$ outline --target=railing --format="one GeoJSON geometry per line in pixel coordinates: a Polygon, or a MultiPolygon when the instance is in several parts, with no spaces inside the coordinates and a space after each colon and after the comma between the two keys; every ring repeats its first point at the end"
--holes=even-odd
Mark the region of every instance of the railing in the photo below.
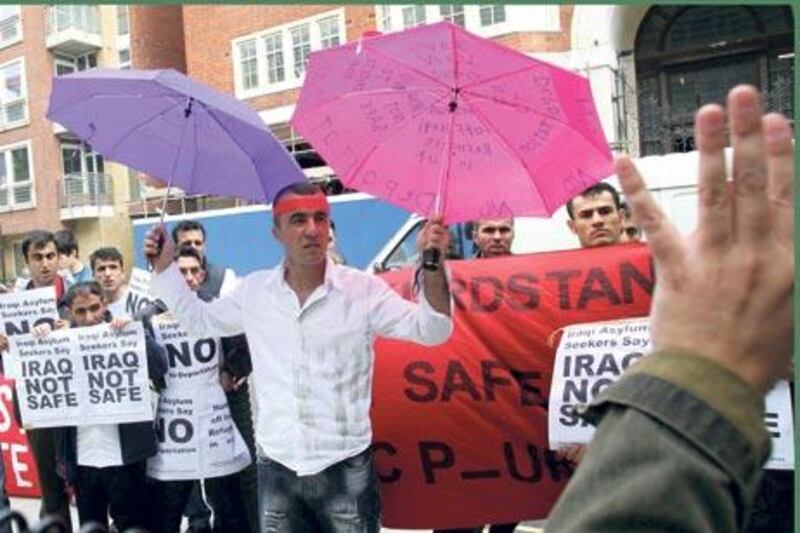
{"type": "Polygon", "coordinates": [[[49,35],[69,29],[76,29],[85,32],[100,35],[101,31],[100,26],[100,17],[98,5],[55,5],[46,7],[47,35],[49,35]]]}
{"type": "Polygon", "coordinates": [[[113,183],[110,175],[103,173],[66,174],[59,184],[59,209],[113,206],[113,183]]]}

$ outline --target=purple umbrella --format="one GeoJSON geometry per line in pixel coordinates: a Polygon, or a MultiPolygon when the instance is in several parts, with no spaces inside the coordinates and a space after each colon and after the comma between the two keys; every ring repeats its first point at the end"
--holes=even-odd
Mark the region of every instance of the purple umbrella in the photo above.
{"type": "Polygon", "coordinates": [[[305,180],[305,176],[293,158],[272,135],[253,109],[233,97],[219,93],[173,70],[126,70],[94,69],[55,78],[47,117],[73,132],[105,157],[156,177],[189,193],[239,197],[257,202],[269,203],[280,189],[291,183],[305,180]]]}

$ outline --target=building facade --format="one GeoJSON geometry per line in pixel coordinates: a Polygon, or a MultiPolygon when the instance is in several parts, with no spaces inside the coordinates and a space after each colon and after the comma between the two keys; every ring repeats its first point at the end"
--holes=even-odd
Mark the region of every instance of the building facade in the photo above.
{"type": "Polygon", "coordinates": [[[638,156],[693,150],[692,113],[702,102],[722,102],[728,89],[738,83],[753,83],[766,94],[767,108],[793,116],[794,66],[793,34],[794,16],[789,6],[747,6],[459,5],[423,5],[183,6],[183,15],[187,73],[192,77],[250,103],[295,156],[310,178],[325,181],[335,176],[309,145],[288,126],[302,81],[310,52],[356,40],[366,31],[392,32],[445,19],[534,57],[583,73],[590,80],[603,128],[612,149],[638,156]]]}
{"type": "Polygon", "coordinates": [[[96,67],[125,69],[132,67],[131,47],[138,40],[147,42],[143,50],[162,49],[150,54],[160,62],[184,70],[183,35],[164,23],[176,11],[180,18],[180,8],[156,7],[141,8],[144,27],[133,26],[129,6],[97,5],[2,5],[0,9],[0,116],[0,281],[7,282],[27,276],[20,245],[27,232],[36,229],[71,229],[78,238],[81,258],[86,260],[91,251],[101,246],[112,245],[119,247],[127,258],[133,255],[132,232],[128,208],[132,191],[137,192],[136,175],[121,165],[108,161],[66,129],[46,118],[53,77],[96,67]],[[162,44],[170,40],[179,43],[178,50],[162,44]],[[151,36],[155,30],[167,36],[151,36]]]}
{"type": "MultiPolygon", "coordinates": [[[[115,68],[173,68],[250,104],[299,162],[310,179],[325,183],[333,193],[342,190],[331,170],[308,143],[288,126],[312,51],[356,41],[366,32],[392,32],[445,19],[529,55],[581,73],[589,77],[603,128],[612,149],[642,156],[694,149],[691,114],[701,102],[720,101],[731,86],[744,82],[756,84],[766,95],[767,108],[793,116],[794,72],[793,11],[785,6],[450,5],[326,5],[0,6],[0,270],[4,282],[25,274],[20,249],[21,238],[32,229],[69,227],[77,233],[84,257],[96,246],[115,243],[128,256],[133,253],[129,219],[159,214],[164,193],[134,171],[107,161],[63,128],[45,119],[53,76],[97,66],[115,68]]],[[[237,199],[189,197],[177,193],[165,206],[170,214],[238,205],[237,199]]]]}

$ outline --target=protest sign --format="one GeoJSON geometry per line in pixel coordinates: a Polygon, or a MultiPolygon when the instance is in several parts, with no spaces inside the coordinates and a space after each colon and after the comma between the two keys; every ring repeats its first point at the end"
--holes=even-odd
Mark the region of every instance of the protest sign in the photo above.
{"type": "Polygon", "coordinates": [[[6,370],[16,381],[16,390],[25,427],[33,428],[127,423],[153,419],[142,325],[135,322],[122,331],[113,331],[107,323],[92,327],[54,331],[42,339],[31,335],[20,335],[9,338],[9,352],[5,356],[6,370]]]}
{"type": "Polygon", "coordinates": [[[33,289],[19,292],[0,294],[0,318],[3,324],[3,331],[9,336],[29,333],[33,326],[48,322],[52,327],[58,317],[56,304],[55,287],[46,287],[45,288],[33,289]]]}
{"type": "MultiPolygon", "coordinates": [[[[36,497],[40,495],[36,466],[24,431],[20,428],[14,415],[13,399],[14,381],[0,375],[0,449],[2,449],[6,476],[6,489],[11,496],[25,496],[36,497]]],[[[58,317],[55,288],[48,287],[18,292],[0,294],[0,318],[3,332],[10,337],[28,333],[32,327],[44,323],[54,324],[58,317]]]]}
{"type": "Polygon", "coordinates": [[[168,315],[159,315],[153,322],[157,341],[166,347],[168,361],[167,386],[160,397],[156,415],[158,453],[148,460],[148,475],[159,480],[188,480],[222,476],[241,471],[251,462],[250,454],[231,416],[226,397],[219,380],[221,344],[219,339],[209,338],[199,339],[191,336],[168,315]]]}
{"type": "Polygon", "coordinates": [[[25,432],[19,426],[13,414],[13,406],[12,401],[14,384],[12,380],[0,377],[0,445],[5,471],[5,484],[7,492],[10,496],[37,497],[41,495],[38,479],[38,471],[25,432]]]}
{"type": "MultiPolygon", "coordinates": [[[[589,442],[594,432],[594,427],[580,419],[574,411],[575,405],[588,403],[600,392],[616,380],[622,372],[650,351],[650,322],[648,318],[615,322],[578,324],[565,328],[557,350],[550,397],[549,433],[550,445],[554,450],[564,445],[589,442]]],[[[790,394],[787,382],[781,382],[766,395],[765,425],[772,438],[772,455],[764,468],[794,469],[794,435],[790,394]]]]}
{"type": "Polygon", "coordinates": [[[149,271],[134,267],[132,270],[128,286],[128,290],[125,303],[125,313],[133,317],[137,312],[149,305],[154,299],[150,291],[150,283],[151,275],[149,271]]]}
{"type": "MultiPolygon", "coordinates": [[[[382,524],[394,528],[454,528],[546,517],[569,478],[573,467],[549,450],[547,434],[547,406],[555,349],[549,341],[552,334],[568,324],[647,315],[654,283],[651,260],[646,246],[636,244],[493,259],[449,262],[455,306],[453,335],[448,342],[435,348],[381,338],[376,344],[372,418],[376,467],[381,484],[382,524]]],[[[382,276],[401,294],[410,296],[412,273],[406,270],[382,276]]]]}

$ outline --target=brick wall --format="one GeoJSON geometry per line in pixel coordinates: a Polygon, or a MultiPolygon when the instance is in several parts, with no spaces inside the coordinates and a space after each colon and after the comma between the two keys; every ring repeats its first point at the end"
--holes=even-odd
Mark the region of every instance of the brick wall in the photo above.
{"type": "Polygon", "coordinates": [[[559,52],[571,50],[571,28],[574,6],[560,6],[559,13],[561,32],[520,32],[502,36],[496,40],[506,46],[525,52],[559,52]]]}
{"type": "Polygon", "coordinates": [[[52,123],[45,119],[54,71],[52,58],[45,46],[45,6],[23,6],[21,11],[23,28],[23,41],[0,51],[0,63],[5,63],[21,56],[25,56],[25,75],[27,88],[29,125],[0,132],[0,147],[26,140],[30,141],[29,157],[34,180],[35,208],[0,213],[0,227],[3,236],[23,234],[35,228],[57,229],[61,227],[58,205],[58,181],[61,176],[60,149],[57,139],[54,135],[52,123]]]}
{"type": "MultiPolygon", "coordinates": [[[[234,87],[231,43],[234,39],[272,27],[280,26],[295,20],[302,19],[340,7],[336,5],[252,5],[244,6],[222,5],[185,5],[183,9],[183,15],[187,73],[193,78],[229,94],[234,94],[234,87]]],[[[570,30],[574,6],[561,6],[559,12],[562,32],[519,32],[503,36],[497,40],[507,46],[526,52],[557,52],[570,50],[570,30]]],[[[375,10],[373,5],[354,6],[349,4],[345,7],[346,37],[348,42],[355,40],[366,31],[376,29],[375,10]]],[[[255,97],[247,101],[256,109],[261,110],[288,105],[297,101],[299,88],[255,97]]]]}
{"type": "MultiPolygon", "coordinates": [[[[242,6],[220,5],[185,5],[183,9],[187,72],[192,78],[233,95],[234,89],[231,41],[242,36],[335,9],[340,6],[332,5],[260,5],[242,6]]],[[[347,41],[353,40],[369,29],[375,29],[374,6],[346,6],[345,13],[347,41]]],[[[266,109],[295,103],[299,91],[295,89],[273,94],[260,96],[247,101],[257,109],[266,109]]]]}
{"type": "Polygon", "coordinates": [[[183,26],[183,16],[181,6],[131,6],[130,7],[131,50],[134,69],[173,68],[182,72],[186,72],[186,67],[183,26]]]}

